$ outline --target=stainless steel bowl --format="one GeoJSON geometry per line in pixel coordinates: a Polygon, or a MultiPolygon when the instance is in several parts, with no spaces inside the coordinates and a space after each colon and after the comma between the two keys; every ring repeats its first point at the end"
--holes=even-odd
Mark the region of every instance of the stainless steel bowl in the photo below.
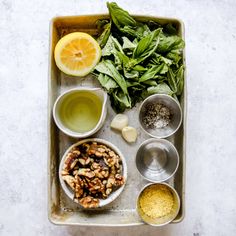
{"type": "Polygon", "coordinates": [[[154,226],[163,226],[169,223],[175,219],[178,214],[180,207],[180,199],[178,194],[176,190],[168,184],[166,183],[158,183],[152,184],[154,183],[146,185],[142,190],[141,190],[137,200],[136,207],[138,213],[142,220],[148,224],[154,226]],[[172,194],[173,198],[173,204],[171,209],[169,213],[161,217],[154,218],[149,216],[142,208],[141,203],[140,205],[140,200],[143,196],[144,192],[150,188],[154,187],[157,188],[161,188],[162,186],[166,187],[172,194]]]}
{"type": "Polygon", "coordinates": [[[174,134],[179,128],[181,124],[182,120],[182,112],[181,108],[179,104],[175,99],[170,96],[163,94],[155,94],[146,98],[142,103],[139,109],[139,121],[141,126],[146,133],[153,137],[158,138],[165,138],[170,136],[174,134]],[[160,128],[147,127],[145,124],[144,119],[148,112],[148,108],[150,104],[161,104],[169,108],[171,116],[169,124],[167,126],[160,128]]]}
{"type": "Polygon", "coordinates": [[[141,175],[146,179],[152,182],[157,183],[165,181],[169,179],[174,175],[178,168],[179,164],[179,155],[176,149],[172,143],[164,139],[156,139],[152,138],[143,142],[140,146],[137,152],[136,157],[136,166],[141,175]]]}

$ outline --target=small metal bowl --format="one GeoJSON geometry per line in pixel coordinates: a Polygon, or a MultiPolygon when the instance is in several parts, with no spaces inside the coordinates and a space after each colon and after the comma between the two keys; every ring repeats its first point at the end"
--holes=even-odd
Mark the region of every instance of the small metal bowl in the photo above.
{"type": "Polygon", "coordinates": [[[155,183],[159,183],[167,180],[171,178],[176,172],[178,168],[179,164],[179,155],[176,149],[172,143],[164,139],[156,139],[152,138],[143,142],[140,146],[137,152],[136,157],[136,166],[141,175],[146,179],[150,181],[155,183]]]}
{"type": "MultiPolygon", "coordinates": [[[[163,226],[169,223],[175,219],[178,214],[180,207],[180,200],[178,194],[175,189],[168,184],[164,183],[157,183],[153,184],[149,184],[147,185],[141,190],[137,200],[136,207],[136,209],[139,215],[142,219],[145,222],[150,225],[155,226],[163,226]],[[140,199],[141,199],[145,191],[146,191],[149,189],[154,187],[159,188],[163,187],[164,186],[172,193],[173,199],[173,204],[170,212],[167,214],[161,217],[154,218],[147,214],[146,213],[142,208],[142,207],[140,203],[140,199]]],[[[156,205],[153,207],[157,207],[156,205]]]]}
{"type": "Polygon", "coordinates": [[[155,94],[146,98],[142,103],[139,109],[139,121],[142,128],[146,133],[153,137],[158,138],[166,138],[174,134],[179,128],[181,124],[182,120],[182,112],[181,108],[179,104],[175,99],[170,96],[163,94],[155,94]],[[146,126],[144,120],[148,112],[148,106],[151,104],[161,104],[169,108],[171,117],[168,125],[165,126],[161,128],[149,127],[146,126]]]}

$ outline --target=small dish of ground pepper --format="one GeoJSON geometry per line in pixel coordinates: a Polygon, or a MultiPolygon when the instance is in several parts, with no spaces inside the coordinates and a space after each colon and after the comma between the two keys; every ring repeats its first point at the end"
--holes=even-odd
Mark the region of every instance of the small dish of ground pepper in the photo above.
{"type": "Polygon", "coordinates": [[[142,103],[139,110],[139,121],[141,126],[146,133],[153,137],[158,138],[164,138],[168,137],[172,135],[177,131],[181,124],[182,120],[182,113],[180,105],[178,101],[168,95],[162,94],[154,94],[145,99],[142,103]]]}

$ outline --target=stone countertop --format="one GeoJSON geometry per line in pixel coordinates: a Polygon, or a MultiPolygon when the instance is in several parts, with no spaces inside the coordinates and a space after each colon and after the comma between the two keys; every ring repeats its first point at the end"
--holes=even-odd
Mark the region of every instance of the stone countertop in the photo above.
{"type": "Polygon", "coordinates": [[[143,235],[182,236],[214,236],[234,236],[236,231],[235,217],[236,213],[236,160],[235,156],[236,150],[236,107],[234,103],[236,99],[236,2],[232,0],[210,0],[206,1],[198,0],[185,0],[179,1],[169,0],[131,1],[125,0],[117,1],[120,5],[134,14],[146,14],[181,18],[184,22],[186,29],[186,44],[188,92],[187,149],[186,202],[186,217],[182,223],[158,228],[147,226],[122,228],[80,227],[54,226],[48,221],[47,214],[47,90],[49,22],[52,17],[59,15],[72,15],[102,13],[107,11],[105,1],[59,0],[26,1],[0,0],[0,34],[1,38],[0,57],[0,156],[1,160],[0,183],[0,235],[4,236],[31,235],[94,235],[98,236],[133,235],[139,236],[143,235]]]}

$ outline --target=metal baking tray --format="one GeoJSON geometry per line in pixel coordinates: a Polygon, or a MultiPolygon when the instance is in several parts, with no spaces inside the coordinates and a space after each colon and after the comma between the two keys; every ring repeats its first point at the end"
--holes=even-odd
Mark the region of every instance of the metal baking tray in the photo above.
{"type": "MultiPolygon", "coordinates": [[[[53,19],[50,24],[49,73],[48,110],[48,216],[50,221],[55,224],[68,225],[107,226],[127,226],[140,225],[144,224],[136,212],[136,199],[139,192],[148,182],[142,178],[135,166],[135,157],[138,146],[145,140],[149,138],[141,129],[138,122],[138,115],[137,111],[139,104],[132,109],[126,112],[130,120],[130,124],[138,129],[139,136],[137,142],[132,145],[126,143],[120,135],[110,130],[110,123],[115,114],[108,101],[108,114],[104,125],[100,131],[93,136],[108,140],[118,147],[122,152],[126,158],[128,167],[128,174],[127,183],[120,197],[111,204],[105,208],[92,211],[86,211],[82,210],[64,194],[59,182],[58,171],[60,161],[66,149],[78,140],[69,137],[58,130],[53,120],[52,113],[52,107],[57,97],[63,92],[69,89],[79,86],[88,86],[95,87],[99,86],[96,80],[90,75],[83,79],[69,76],[61,72],[54,63],[54,49],[56,44],[61,37],[68,33],[76,31],[86,32],[96,37],[97,36],[96,23],[97,19],[108,19],[109,15],[88,15],[86,16],[73,16],[57,17],[53,19]]],[[[176,146],[180,156],[180,162],[178,170],[174,177],[168,183],[172,185],[177,191],[180,197],[181,205],[179,213],[172,223],[178,223],[184,218],[185,200],[185,151],[186,117],[186,79],[185,84],[184,92],[180,100],[183,111],[183,123],[177,133],[168,139],[176,146]]],[[[153,20],[163,24],[171,22],[175,24],[178,30],[179,35],[184,39],[184,27],[183,22],[177,19],[146,16],[134,16],[136,20],[144,22],[148,20],[153,20]]],[[[183,60],[185,65],[185,54],[183,60]]]]}

